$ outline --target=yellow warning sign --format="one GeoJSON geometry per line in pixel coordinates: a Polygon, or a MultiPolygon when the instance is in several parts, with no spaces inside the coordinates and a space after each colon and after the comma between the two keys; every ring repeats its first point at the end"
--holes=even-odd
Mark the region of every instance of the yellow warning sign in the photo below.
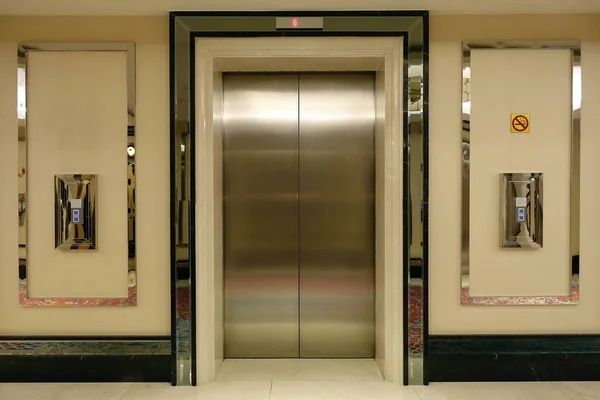
{"type": "Polygon", "coordinates": [[[511,114],[510,131],[512,133],[530,133],[530,114],[511,114]]]}

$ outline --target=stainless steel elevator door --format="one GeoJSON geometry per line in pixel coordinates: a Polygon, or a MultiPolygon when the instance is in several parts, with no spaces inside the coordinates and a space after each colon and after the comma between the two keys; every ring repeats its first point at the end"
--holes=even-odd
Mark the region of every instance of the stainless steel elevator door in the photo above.
{"type": "Polygon", "coordinates": [[[375,188],[374,151],[375,106],[374,93],[374,74],[313,74],[299,76],[299,264],[300,309],[300,357],[374,357],[374,263],[375,225],[374,192],[375,188]]]}
{"type": "Polygon", "coordinates": [[[223,173],[225,358],[263,357],[374,357],[374,237],[374,129],[375,121],[374,74],[228,74],[223,75],[223,173]]]}
{"type": "Polygon", "coordinates": [[[298,108],[298,75],[248,75],[228,74],[223,76],[223,210],[225,353],[225,357],[298,357],[298,108]]]}

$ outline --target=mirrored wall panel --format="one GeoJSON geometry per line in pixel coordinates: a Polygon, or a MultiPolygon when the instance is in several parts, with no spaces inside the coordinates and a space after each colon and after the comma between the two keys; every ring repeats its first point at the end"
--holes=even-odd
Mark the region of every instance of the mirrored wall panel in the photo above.
{"type": "MultiPolygon", "coordinates": [[[[27,43],[18,45],[17,86],[17,100],[19,153],[18,194],[19,236],[19,301],[23,307],[132,306],[137,305],[137,275],[135,225],[135,156],[136,81],[135,48],[134,43],[27,43]],[[105,250],[128,258],[115,261],[123,266],[122,296],[86,296],[77,283],[67,285],[70,292],[83,295],[34,295],[30,283],[43,287],[44,276],[31,272],[31,265],[40,266],[47,262],[46,270],[68,264],[78,273],[83,272],[90,258],[105,250]],[[102,74],[98,60],[109,62],[113,70],[102,74]],[[68,104],[73,105],[73,118],[63,118],[69,111],[68,104]],[[70,68],[81,68],[78,74],[72,74],[70,68]],[[108,195],[108,201],[97,201],[108,195]],[[102,221],[108,221],[108,226],[102,227],[102,221]],[[60,257],[49,262],[47,257],[60,257]]],[[[95,260],[99,266],[92,272],[102,274],[101,266],[104,259],[95,260]]],[[[60,290],[47,288],[34,293],[58,292],[60,290]]]]}
{"type": "Polygon", "coordinates": [[[582,91],[581,70],[581,47],[579,42],[479,42],[462,44],[462,127],[461,156],[462,169],[461,190],[461,303],[466,306],[549,305],[573,305],[579,303],[579,279],[580,123],[582,91]],[[543,276],[543,284],[530,284],[538,276],[543,276]],[[502,80],[508,80],[521,90],[515,91],[502,80]]]}
{"type": "Polygon", "coordinates": [[[407,266],[405,279],[407,283],[407,312],[408,338],[405,338],[408,357],[407,374],[407,383],[411,385],[421,385],[427,381],[424,366],[427,343],[428,319],[427,305],[428,287],[427,282],[428,260],[428,171],[429,167],[428,156],[428,63],[428,30],[426,18],[418,20],[408,32],[407,60],[408,65],[405,71],[406,86],[405,109],[407,126],[405,127],[404,152],[404,209],[406,213],[403,217],[404,224],[409,228],[405,235],[404,255],[407,266]]]}

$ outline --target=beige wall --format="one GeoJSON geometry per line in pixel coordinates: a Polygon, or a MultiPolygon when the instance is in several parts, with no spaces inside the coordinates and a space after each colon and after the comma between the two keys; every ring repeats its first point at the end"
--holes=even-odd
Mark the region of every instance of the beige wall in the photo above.
{"type": "MultiPolygon", "coordinates": [[[[169,124],[168,17],[0,17],[0,188],[0,301],[0,335],[81,334],[108,335],[113,334],[168,335],[170,331],[169,258],[169,124]],[[17,268],[19,233],[17,217],[18,153],[16,107],[16,55],[17,43],[22,41],[134,41],[137,46],[137,98],[136,139],[137,219],[138,305],[134,307],[108,308],[23,308],[19,306],[17,268]]],[[[29,277],[32,282],[41,278],[55,284],[50,294],[70,294],[61,285],[65,278],[57,259],[43,265],[33,257],[29,277]]],[[[114,290],[116,282],[103,282],[97,279],[98,287],[88,286],[85,292],[78,295],[96,294],[114,290]]],[[[123,180],[121,198],[125,212],[125,177],[127,173],[124,157],[119,157],[123,180]]],[[[120,275],[115,269],[119,287],[127,288],[126,267],[119,266],[120,275]]],[[[110,217],[99,203],[99,224],[112,225],[110,217]]],[[[123,211],[119,228],[126,240],[125,221],[126,215],[123,211]]],[[[39,220],[40,229],[48,229],[49,218],[39,220]]],[[[125,131],[120,144],[125,157],[125,131]]],[[[90,278],[96,271],[86,276],[88,285],[94,283],[90,278]]],[[[36,229],[32,216],[29,222],[30,229],[36,229]]],[[[107,181],[99,190],[109,189],[107,181]]]]}
{"type": "MultiPolygon", "coordinates": [[[[600,15],[575,16],[432,16],[431,22],[430,67],[430,328],[431,334],[506,333],[597,333],[600,329],[600,270],[596,267],[600,260],[600,250],[596,243],[600,230],[596,200],[600,195],[600,182],[596,177],[600,164],[600,138],[596,133],[600,123],[600,59],[600,15]],[[581,227],[580,248],[582,273],[580,304],[576,306],[532,307],[461,306],[460,301],[460,211],[461,177],[460,145],[461,140],[461,41],[495,41],[522,40],[582,40],[582,67],[583,101],[581,131],[581,227]]],[[[548,258],[547,270],[540,264],[533,275],[525,278],[544,280],[550,276],[556,291],[561,280],[568,286],[568,257],[548,258]]],[[[493,279],[481,262],[486,258],[497,261],[498,257],[491,257],[497,249],[485,248],[471,262],[471,270],[477,270],[478,278],[493,279]]],[[[512,267],[503,270],[487,268],[505,285],[520,278],[512,267]]],[[[507,122],[491,119],[479,123],[480,130],[487,121],[491,129],[504,129],[507,122]]],[[[471,238],[483,228],[484,220],[478,220],[478,226],[471,225],[471,238]]],[[[513,288],[521,294],[526,290],[533,294],[542,288],[527,287],[513,288]]],[[[475,153],[480,147],[474,147],[472,156],[482,164],[486,155],[475,153]]],[[[568,226],[562,226],[557,219],[553,230],[559,229],[568,236],[568,226]]],[[[551,165],[552,154],[547,154],[538,162],[551,165]]],[[[534,119],[532,129],[548,122],[534,119]]],[[[490,229],[498,229],[496,219],[490,229]]],[[[488,157],[493,155],[493,149],[488,149],[488,157]]],[[[568,198],[559,199],[564,204],[568,198]]],[[[492,184],[497,185],[497,176],[492,184]]],[[[560,249],[561,254],[568,250],[560,249]]]]}
{"type": "Polygon", "coordinates": [[[127,297],[128,242],[127,233],[127,155],[124,150],[127,146],[127,136],[123,134],[127,121],[127,61],[125,52],[42,51],[29,53],[27,64],[27,213],[29,219],[27,245],[28,294],[32,297],[127,297]],[[76,252],[57,251],[53,240],[54,232],[54,174],[90,173],[98,175],[98,249],[94,251],[76,252]]]}
{"type": "MultiPolygon", "coordinates": [[[[596,332],[600,330],[600,272],[595,266],[600,262],[600,249],[594,241],[600,236],[600,227],[595,199],[600,196],[600,182],[596,178],[596,171],[600,170],[600,137],[594,133],[600,125],[600,78],[600,16],[432,16],[431,21],[430,75],[431,92],[430,189],[430,277],[431,333],[527,333],[596,332]],[[583,40],[583,71],[582,152],[581,239],[582,269],[580,305],[571,307],[470,307],[460,305],[460,112],[460,45],[463,40],[583,40]]],[[[0,188],[0,334],[169,334],[169,249],[168,84],[168,21],[166,17],[0,17],[0,188]],[[15,104],[16,92],[16,46],[19,41],[133,41],[137,42],[138,102],[137,114],[138,250],[138,306],[129,308],[59,309],[42,308],[24,309],[19,307],[17,293],[17,257],[18,231],[16,207],[18,152],[15,104]]]]}
{"type": "Polygon", "coordinates": [[[572,104],[572,63],[571,50],[503,50],[473,49],[471,53],[471,76],[470,165],[470,274],[471,296],[569,296],[571,291],[570,272],[570,191],[572,104]],[[543,248],[536,251],[528,249],[500,249],[499,208],[499,172],[543,172],[543,248]],[[531,114],[530,134],[510,134],[510,116],[514,113],[531,114]]]}

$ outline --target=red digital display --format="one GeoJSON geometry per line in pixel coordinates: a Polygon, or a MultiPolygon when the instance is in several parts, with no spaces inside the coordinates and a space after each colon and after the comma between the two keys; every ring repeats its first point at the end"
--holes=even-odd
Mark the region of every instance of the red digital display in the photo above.
{"type": "Polygon", "coordinates": [[[323,17],[276,17],[276,29],[280,30],[291,29],[323,29],[323,17]]]}

